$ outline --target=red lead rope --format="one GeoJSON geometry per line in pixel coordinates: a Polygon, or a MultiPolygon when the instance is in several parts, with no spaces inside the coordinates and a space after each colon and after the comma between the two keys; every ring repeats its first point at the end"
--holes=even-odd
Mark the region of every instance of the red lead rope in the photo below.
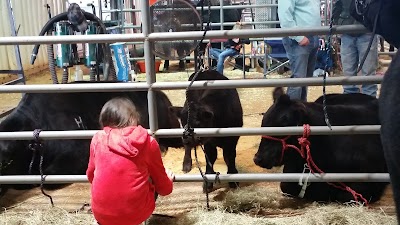
{"type": "MultiPolygon", "coordinates": [[[[310,143],[308,139],[310,135],[311,130],[308,124],[303,125],[304,130],[303,132],[303,136],[298,138],[298,142],[300,145],[300,150],[297,146],[285,143],[290,136],[283,138],[282,139],[264,135],[261,137],[271,140],[278,141],[282,143],[281,162],[282,162],[284,154],[287,149],[291,148],[297,151],[300,155],[300,156],[306,160],[308,166],[313,174],[317,173],[324,174],[324,173],[315,163],[312,158],[310,150],[310,143]]],[[[364,202],[367,207],[368,201],[361,195],[345,184],[341,182],[337,182],[339,185],[330,182],[326,182],[330,185],[334,187],[351,193],[355,201],[359,202],[358,201],[360,198],[364,202]]]]}

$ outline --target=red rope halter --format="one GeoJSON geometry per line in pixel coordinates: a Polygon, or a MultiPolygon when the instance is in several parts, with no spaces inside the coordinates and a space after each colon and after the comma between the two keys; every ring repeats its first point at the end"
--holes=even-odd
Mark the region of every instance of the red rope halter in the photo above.
{"type": "MultiPolygon", "coordinates": [[[[303,136],[297,139],[299,144],[300,144],[300,148],[294,145],[288,144],[286,142],[290,135],[284,138],[278,138],[270,136],[264,135],[262,137],[270,140],[282,142],[282,145],[281,157],[280,161],[282,164],[284,154],[287,149],[291,148],[297,151],[303,159],[305,159],[308,166],[313,174],[317,173],[324,174],[324,173],[315,163],[312,158],[310,150],[310,143],[308,139],[310,135],[311,130],[309,124],[303,124],[304,131],[303,132],[303,136]]],[[[326,182],[330,185],[334,187],[342,190],[347,191],[352,194],[354,200],[358,202],[359,198],[368,206],[368,201],[364,197],[342,182],[337,182],[339,185],[330,182],[326,182]]]]}

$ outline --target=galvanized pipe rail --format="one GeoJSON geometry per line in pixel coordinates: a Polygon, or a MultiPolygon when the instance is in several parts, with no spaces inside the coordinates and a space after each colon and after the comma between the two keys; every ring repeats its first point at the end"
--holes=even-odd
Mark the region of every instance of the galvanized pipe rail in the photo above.
{"type": "MultiPolygon", "coordinates": [[[[256,8],[265,8],[276,7],[279,5],[277,4],[262,4],[252,5],[248,5],[242,4],[244,5],[232,5],[214,6],[210,6],[211,10],[220,10],[221,8],[224,9],[237,9],[256,8]]],[[[112,10],[104,10],[101,12],[105,13],[122,12],[141,12],[141,9],[114,9],[112,10]]],[[[202,10],[201,9],[200,5],[199,7],[194,7],[198,10],[202,10]]],[[[203,7],[208,9],[208,6],[203,7]]],[[[162,10],[161,8],[160,10],[162,10]]]]}
{"type": "MultiPolygon", "coordinates": [[[[269,135],[273,136],[296,135],[302,135],[304,131],[303,127],[295,126],[297,127],[268,127],[246,128],[241,127],[223,128],[194,128],[195,136],[200,137],[205,137],[244,136],[254,136],[269,135]]],[[[331,126],[332,130],[325,126],[310,126],[310,135],[337,135],[360,134],[379,134],[380,130],[380,125],[349,125],[347,126],[331,126]]],[[[80,130],[58,131],[47,131],[45,130],[40,132],[40,138],[44,140],[77,139],[91,139],[98,130],[80,130]]],[[[33,131],[15,131],[13,132],[0,132],[0,140],[33,140],[33,131]]],[[[172,137],[182,137],[184,129],[180,128],[176,128],[174,129],[158,129],[154,131],[148,129],[148,133],[157,137],[171,138],[172,137]]]]}
{"type": "MultiPolygon", "coordinates": [[[[14,85],[10,86],[0,85],[0,93],[56,93],[79,92],[121,92],[134,91],[159,90],[173,90],[184,89],[189,85],[190,81],[175,81],[173,82],[158,82],[152,83],[138,82],[116,83],[80,83],[60,84],[54,85],[50,84],[30,85],[14,85]]],[[[239,88],[275,87],[279,87],[283,86],[287,87],[292,86],[321,86],[323,83],[323,78],[319,77],[313,77],[311,78],[293,78],[271,79],[259,79],[237,80],[194,81],[191,87],[193,89],[208,89],[239,88]]],[[[375,76],[333,77],[328,77],[326,80],[326,85],[359,84],[374,84],[381,83],[383,76],[377,75],[375,76]]]]}
{"type": "MultiPolygon", "coordinates": [[[[267,173],[263,174],[245,173],[239,174],[220,174],[218,178],[222,182],[297,182],[305,178],[304,174],[298,173],[267,173]]],[[[388,173],[327,173],[323,174],[313,174],[308,177],[309,182],[368,182],[390,182],[389,175],[388,173]]],[[[38,175],[19,175],[7,176],[0,176],[0,184],[41,184],[41,177],[38,175]]],[[[46,175],[44,182],[46,184],[69,183],[87,183],[88,181],[86,175],[46,175]]],[[[204,181],[201,175],[183,175],[177,174],[175,177],[175,182],[202,182],[204,181]]],[[[215,174],[206,174],[207,179],[211,181],[215,180],[215,174]]]]}
{"type": "MultiPolygon", "coordinates": [[[[29,36],[7,37],[0,37],[0,45],[11,45],[18,44],[22,45],[41,44],[75,43],[100,43],[123,42],[142,41],[146,40],[153,41],[167,41],[180,39],[185,40],[198,40],[202,37],[203,33],[202,31],[193,31],[189,32],[170,32],[150,33],[146,35],[142,33],[124,34],[116,34],[78,35],[56,36],[29,36]]],[[[282,28],[247,30],[228,30],[208,31],[205,37],[206,39],[225,38],[230,38],[234,37],[243,38],[251,37],[256,38],[293,36],[301,34],[304,35],[326,35],[329,31],[329,27],[325,26],[324,27],[308,28],[282,28]]],[[[368,32],[364,26],[360,25],[346,25],[342,26],[333,26],[333,34],[339,34],[364,33],[368,32]]]]}

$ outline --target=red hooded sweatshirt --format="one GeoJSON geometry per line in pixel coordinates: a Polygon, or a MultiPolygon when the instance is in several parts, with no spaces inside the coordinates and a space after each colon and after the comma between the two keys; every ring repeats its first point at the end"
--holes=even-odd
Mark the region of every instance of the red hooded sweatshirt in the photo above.
{"type": "Polygon", "coordinates": [[[172,191],[173,183],[167,176],[164,168],[158,143],[155,139],[148,134],[147,130],[140,126],[131,126],[122,129],[106,127],[101,131],[97,132],[92,139],[90,149],[90,157],[88,167],[86,174],[91,184],[91,208],[95,218],[102,225],[134,225],[139,224],[144,221],[151,215],[155,207],[154,191],[161,195],[169,195],[172,191]],[[150,177],[152,182],[148,181],[150,177]]]}

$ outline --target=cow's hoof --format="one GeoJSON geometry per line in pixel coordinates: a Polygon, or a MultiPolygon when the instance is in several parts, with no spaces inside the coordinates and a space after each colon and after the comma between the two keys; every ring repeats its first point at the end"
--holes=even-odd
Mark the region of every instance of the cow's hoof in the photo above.
{"type": "Polygon", "coordinates": [[[211,193],[209,192],[213,191],[213,183],[211,182],[205,183],[207,182],[203,182],[203,193],[211,193]]]}
{"type": "Polygon", "coordinates": [[[180,61],[179,64],[179,68],[180,70],[184,70],[185,68],[185,62],[184,61],[180,61]]]}
{"type": "Polygon", "coordinates": [[[229,187],[233,189],[235,189],[239,187],[239,182],[229,182],[229,187]]]}
{"type": "Polygon", "coordinates": [[[185,164],[184,162],[182,171],[185,173],[187,173],[191,171],[192,169],[192,163],[190,162],[186,163],[185,164]]]}

